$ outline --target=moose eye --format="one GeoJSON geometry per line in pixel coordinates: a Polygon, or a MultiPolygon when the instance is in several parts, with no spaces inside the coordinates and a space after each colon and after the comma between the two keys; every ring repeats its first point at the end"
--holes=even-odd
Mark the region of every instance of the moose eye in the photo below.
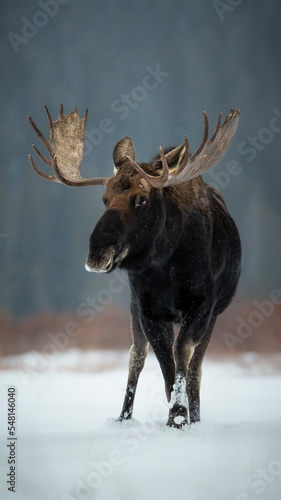
{"type": "Polygon", "coordinates": [[[135,205],[136,209],[138,207],[142,207],[146,206],[148,202],[147,198],[139,196],[138,196],[135,201],[135,205]]]}

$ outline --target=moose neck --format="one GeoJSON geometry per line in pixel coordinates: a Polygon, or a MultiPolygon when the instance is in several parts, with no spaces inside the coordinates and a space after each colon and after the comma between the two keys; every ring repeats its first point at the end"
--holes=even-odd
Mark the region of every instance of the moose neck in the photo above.
{"type": "Polygon", "coordinates": [[[162,229],[155,240],[143,252],[135,254],[135,259],[125,259],[123,267],[132,273],[136,272],[138,273],[148,269],[149,267],[162,266],[168,263],[176,248],[177,249],[186,226],[189,222],[189,218],[193,217],[196,212],[202,208],[201,205],[202,195],[206,189],[202,179],[198,177],[181,185],[164,189],[161,203],[164,217],[162,229]]]}

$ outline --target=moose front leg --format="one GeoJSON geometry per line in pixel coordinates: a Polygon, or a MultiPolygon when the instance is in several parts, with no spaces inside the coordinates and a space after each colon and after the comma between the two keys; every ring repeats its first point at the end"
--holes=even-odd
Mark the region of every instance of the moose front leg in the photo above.
{"type": "Polygon", "coordinates": [[[139,316],[139,311],[136,305],[132,302],[131,307],[131,320],[133,343],[130,350],[130,357],[128,381],[123,406],[119,420],[129,420],[132,416],[134,399],[139,376],[143,368],[148,349],[148,341],[153,349],[164,377],[167,400],[170,401],[171,391],[172,391],[175,378],[175,366],[172,349],[174,338],[174,333],[172,323],[168,322],[151,320],[144,316],[139,316]]]}
{"type": "Polygon", "coordinates": [[[127,420],[132,417],[135,394],[139,377],[144,365],[148,350],[148,342],[144,334],[140,323],[138,310],[136,305],[132,303],[131,306],[131,327],[133,343],[130,350],[129,372],[125,397],[121,413],[118,421],[127,420]]]}
{"type": "Polygon", "coordinates": [[[155,354],[160,366],[165,383],[165,388],[167,400],[170,401],[172,391],[175,378],[175,366],[172,348],[174,340],[174,335],[173,324],[170,322],[156,320],[152,320],[144,316],[141,319],[143,330],[155,354]]]}
{"type": "Polygon", "coordinates": [[[129,419],[132,417],[134,400],[139,376],[143,368],[148,350],[148,342],[145,347],[144,345],[139,351],[135,344],[131,345],[130,351],[129,372],[126,390],[124,401],[121,413],[119,419],[120,421],[129,419]]]}

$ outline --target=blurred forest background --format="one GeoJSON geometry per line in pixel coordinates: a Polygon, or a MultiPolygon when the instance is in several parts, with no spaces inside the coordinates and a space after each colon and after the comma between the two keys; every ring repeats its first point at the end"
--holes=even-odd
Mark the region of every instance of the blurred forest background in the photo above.
{"type": "Polygon", "coordinates": [[[127,283],[122,273],[107,276],[87,273],[84,268],[90,234],[103,211],[102,187],[73,189],[38,178],[29,165],[28,157],[34,143],[45,153],[27,119],[29,114],[48,139],[48,126],[44,108],[45,103],[56,120],[61,102],[67,114],[77,105],[80,116],[89,108],[85,153],[82,168],[84,177],[112,176],[112,151],[116,142],[124,135],[130,135],[135,143],[137,161],[149,160],[158,150],[159,146],[180,145],[187,133],[193,152],[201,142],[203,131],[203,110],[207,110],[212,130],[221,110],[225,116],[233,106],[241,109],[240,125],[227,155],[204,179],[219,188],[240,231],[243,248],[243,270],[236,299],[221,320],[212,346],[219,351],[280,349],[281,326],[280,304],[271,300],[273,291],[281,289],[281,200],[280,193],[281,73],[280,30],[281,9],[279,0],[229,0],[219,1],[197,0],[117,0],[43,0],[26,2],[18,0],[1,4],[1,155],[0,212],[0,257],[1,261],[0,318],[3,355],[43,348],[49,334],[63,331],[70,320],[82,334],[72,336],[67,347],[124,347],[130,343],[128,312],[129,295],[127,283]]]}

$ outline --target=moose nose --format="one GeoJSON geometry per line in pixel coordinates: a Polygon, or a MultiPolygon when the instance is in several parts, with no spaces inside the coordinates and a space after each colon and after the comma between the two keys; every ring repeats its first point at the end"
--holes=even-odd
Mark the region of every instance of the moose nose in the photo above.
{"type": "Polygon", "coordinates": [[[105,273],[111,270],[111,269],[113,265],[113,260],[114,254],[112,253],[109,258],[108,260],[104,259],[104,261],[99,263],[95,262],[89,257],[87,259],[85,264],[85,268],[88,272],[92,272],[105,273]]]}

